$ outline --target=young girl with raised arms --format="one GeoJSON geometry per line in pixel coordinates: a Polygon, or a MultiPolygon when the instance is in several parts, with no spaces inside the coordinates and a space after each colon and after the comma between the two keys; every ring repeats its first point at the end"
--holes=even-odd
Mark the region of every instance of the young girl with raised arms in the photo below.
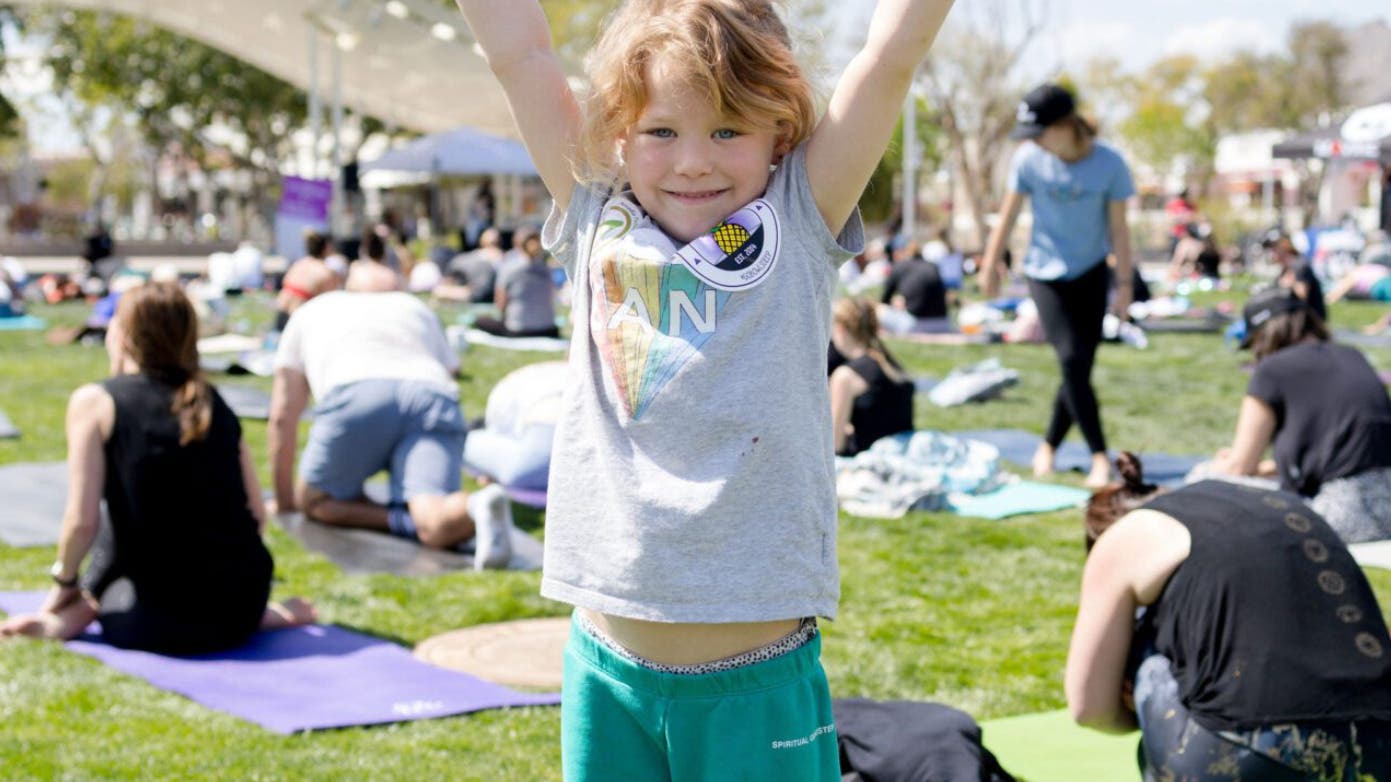
{"type": "Polygon", "coordinates": [[[837,266],[861,250],[862,228],[855,205],[886,146],[914,73],[951,7],[951,0],[878,0],[864,47],[849,64],[818,122],[809,85],[794,60],[787,31],[770,0],[628,0],[614,13],[588,58],[590,89],[582,101],[573,94],[551,46],[547,19],[536,1],[457,0],[502,87],[525,142],[555,205],[542,237],[575,284],[570,372],[552,457],[542,595],[576,605],[562,688],[562,756],[566,780],[839,780],[838,754],[815,617],[834,618],[839,592],[832,445],[825,358],[837,266]]]}

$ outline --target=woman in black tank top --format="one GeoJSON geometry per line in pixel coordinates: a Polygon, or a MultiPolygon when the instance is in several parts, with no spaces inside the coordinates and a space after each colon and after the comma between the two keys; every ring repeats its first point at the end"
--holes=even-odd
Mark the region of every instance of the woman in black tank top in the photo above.
{"type": "Polygon", "coordinates": [[[1370,585],[1336,533],[1296,495],[1210,480],[1165,493],[1143,482],[1139,461],[1127,452],[1117,461],[1124,481],[1094,494],[1087,511],[1088,560],[1065,675],[1069,707],[1079,723],[1112,733],[1141,728],[1140,759],[1145,778],[1216,782],[1263,780],[1314,782],[1391,778],[1391,638],[1370,585]]]}
{"type": "Polygon", "coordinates": [[[314,607],[299,598],[268,605],[273,562],[260,537],[265,521],[259,485],[236,418],[198,369],[196,314],[177,284],[149,284],[124,293],[106,339],[112,377],[103,383],[85,385],[73,392],[67,411],[68,462],[71,479],[56,560],[50,572],[55,584],[38,613],[13,617],[0,625],[0,637],[20,635],[66,640],[80,634],[94,618],[101,619],[104,639],[115,645],[173,654],[200,654],[239,645],[258,629],[284,628],[313,621],[314,607]],[[100,502],[105,499],[110,524],[101,521],[100,502]],[[88,570],[79,577],[79,566],[91,554],[88,570]]]}
{"type": "Polygon", "coordinates": [[[862,299],[848,298],[835,303],[832,325],[832,349],[845,360],[832,368],[829,389],[837,455],[850,456],[866,449],[881,437],[912,430],[914,385],[894,359],[878,336],[879,327],[874,305],[862,299]]]}

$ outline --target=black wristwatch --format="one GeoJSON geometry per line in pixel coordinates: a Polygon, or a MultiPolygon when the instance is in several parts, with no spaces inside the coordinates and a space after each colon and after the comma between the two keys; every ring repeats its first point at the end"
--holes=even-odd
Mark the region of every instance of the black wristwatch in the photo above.
{"type": "Polygon", "coordinates": [[[74,588],[78,585],[79,577],[75,575],[68,579],[62,578],[63,564],[61,560],[54,562],[50,569],[49,573],[52,579],[57,586],[67,589],[74,588]]]}

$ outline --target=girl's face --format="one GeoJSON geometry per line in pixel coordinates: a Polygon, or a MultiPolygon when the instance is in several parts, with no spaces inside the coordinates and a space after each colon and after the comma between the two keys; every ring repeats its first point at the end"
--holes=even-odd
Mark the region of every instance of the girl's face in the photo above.
{"type": "Polygon", "coordinates": [[[718,112],[705,96],[673,77],[659,60],[647,69],[648,101],[634,126],[620,142],[628,180],[640,205],[672,238],[684,244],[713,229],[740,208],[764,194],[771,166],[785,151],[773,127],[753,127],[738,118],[718,112]]]}

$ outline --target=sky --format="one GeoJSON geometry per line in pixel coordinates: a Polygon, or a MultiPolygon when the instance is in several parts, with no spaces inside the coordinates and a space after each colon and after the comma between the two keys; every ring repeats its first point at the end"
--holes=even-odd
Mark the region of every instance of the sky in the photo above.
{"type": "Polygon", "coordinates": [[[1054,12],[1052,28],[1046,36],[1054,54],[1066,66],[1081,65],[1096,54],[1116,55],[1129,70],[1136,70],[1164,55],[1182,52],[1215,59],[1242,48],[1265,52],[1282,49],[1291,22],[1308,19],[1330,20],[1343,25],[1355,25],[1379,19],[1391,22],[1391,5],[1384,0],[1155,0],[1136,2],[1121,0],[1050,0],[1054,12]]]}
{"type": "MultiPolygon", "coordinates": [[[[1240,48],[1265,52],[1282,49],[1291,22],[1307,19],[1327,19],[1346,26],[1381,19],[1391,23],[1391,5],[1385,0],[1027,0],[1047,9],[1048,18],[1037,44],[1022,66],[1028,76],[1043,78],[1067,69],[1078,69],[1097,56],[1108,55],[1119,59],[1126,70],[1137,71],[1164,55],[1184,52],[1215,60],[1240,48]]],[[[876,0],[848,0],[840,6],[844,15],[842,30],[864,29],[855,17],[867,18],[876,0]]],[[[957,0],[948,24],[969,12],[972,0],[957,0]]],[[[1006,6],[1018,7],[1019,0],[1004,0],[1006,6]]]]}

